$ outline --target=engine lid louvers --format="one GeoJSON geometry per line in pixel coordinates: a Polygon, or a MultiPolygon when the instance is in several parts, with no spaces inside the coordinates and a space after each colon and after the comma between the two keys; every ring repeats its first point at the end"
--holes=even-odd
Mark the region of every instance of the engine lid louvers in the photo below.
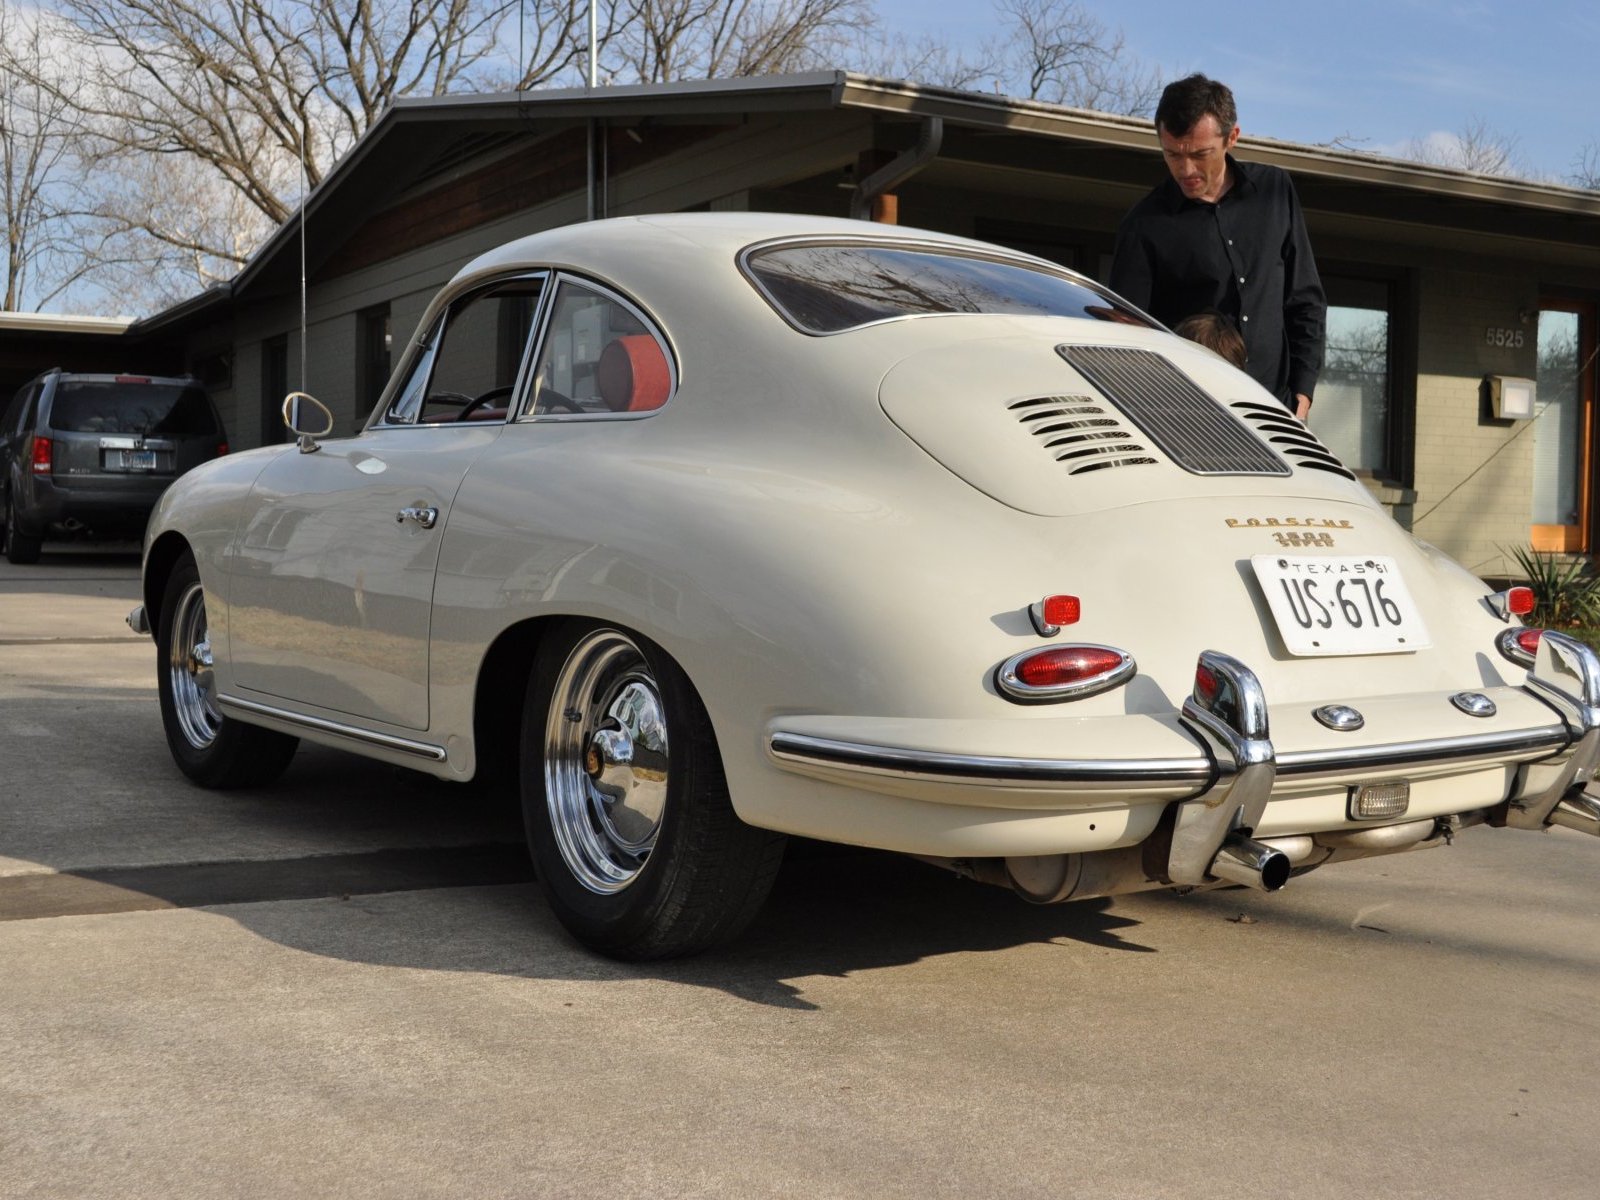
{"type": "Polygon", "coordinates": [[[1146,448],[1104,404],[1091,397],[1081,396],[1046,396],[1015,401],[1007,406],[1022,424],[1071,475],[1112,468],[1156,464],[1146,448]]]}
{"type": "Polygon", "coordinates": [[[1353,481],[1357,479],[1309,428],[1291,416],[1280,406],[1250,401],[1235,401],[1229,406],[1237,412],[1265,439],[1297,466],[1327,472],[1353,481]]]}
{"type": "Polygon", "coordinates": [[[1207,393],[1165,357],[1154,352],[1127,347],[1059,345],[1056,352],[1119,409],[1179,467],[1198,475],[1289,475],[1293,472],[1287,461],[1247,428],[1230,410],[1207,393]]]}

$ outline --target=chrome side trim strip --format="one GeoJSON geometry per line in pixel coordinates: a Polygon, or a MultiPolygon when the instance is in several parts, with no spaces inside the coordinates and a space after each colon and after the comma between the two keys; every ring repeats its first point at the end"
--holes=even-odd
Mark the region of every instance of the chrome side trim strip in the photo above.
{"type": "Polygon", "coordinates": [[[769,736],[768,753],[778,761],[847,768],[870,773],[936,781],[967,778],[993,784],[1078,783],[1093,785],[1142,784],[1148,783],[1190,786],[1199,791],[1210,784],[1214,771],[1205,757],[1134,760],[1100,760],[1034,759],[935,752],[836,740],[778,730],[769,736]]]}
{"type": "Polygon", "coordinates": [[[1336,750],[1285,752],[1277,756],[1278,775],[1304,775],[1397,766],[1450,762],[1472,757],[1493,757],[1509,754],[1543,754],[1559,752],[1572,741],[1564,725],[1552,725],[1534,729],[1336,750]]]}
{"type": "Polygon", "coordinates": [[[437,762],[447,761],[447,751],[440,746],[363,729],[322,718],[315,717],[228,695],[218,695],[218,705],[225,710],[232,709],[240,713],[269,717],[276,720],[374,746],[396,751],[437,762]]]}

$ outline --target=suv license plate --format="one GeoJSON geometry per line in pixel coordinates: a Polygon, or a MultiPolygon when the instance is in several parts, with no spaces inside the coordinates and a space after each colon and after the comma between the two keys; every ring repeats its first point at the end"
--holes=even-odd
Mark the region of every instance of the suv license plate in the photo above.
{"type": "Polygon", "coordinates": [[[157,468],[157,455],[155,450],[125,450],[117,452],[120,456],[120,466],[125,470],[152,471],[157,468]]]}
{"type": "Polygon", "coordinates": [[[1429,636],[1394,559],[1382,556],[1289,556],[1266,554],[1253,556],[1250,561],[1286,647],[1294,656],[1329,656],[1411,652],[1431,645],[1429,636]]]}

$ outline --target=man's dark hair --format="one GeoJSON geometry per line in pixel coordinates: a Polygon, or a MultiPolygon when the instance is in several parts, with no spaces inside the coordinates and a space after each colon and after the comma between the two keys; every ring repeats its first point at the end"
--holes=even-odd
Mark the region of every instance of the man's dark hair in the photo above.
{"type": "Polygon", "coordinates": [[[1237,125],[1237,112],[1232,92],[1226,85],[1197,73],[1167,85],[1162,94],[1155,116],[1156,127],[1176,136],[1186,135],[1206,114],[1215,117],[1224,137],[1237,125]]]}

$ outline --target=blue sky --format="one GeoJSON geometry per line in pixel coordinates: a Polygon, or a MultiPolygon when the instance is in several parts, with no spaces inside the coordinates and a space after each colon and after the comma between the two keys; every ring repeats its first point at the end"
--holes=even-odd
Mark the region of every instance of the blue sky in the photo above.
{"type": "MultiPolygon", "coordinates": [[[[1593,0],[1525,0],[1521,3],[1456,0],[1340,0],[1305,4],[1292,0],[1186,0],[1083,0],[1084,6],[1110,27],[1121,27],[1129,51],[1171,79],[1198,69],[1231,85],[1238,102],[1244,132],[1319,144],[1342,136],[1352,148],[1392,154],[1411,138],[1457,131],[1475,117],[1503,135],[1514,135],[1528,170],[1551,177],[1566,176],[1586,143],[1600,143],[1600,4],[1593,0]]],[[[959,42],[992,36],[996,22],[988,0],[876,0],[884,25],[913,34],[929,32],[959,42]]]]}

